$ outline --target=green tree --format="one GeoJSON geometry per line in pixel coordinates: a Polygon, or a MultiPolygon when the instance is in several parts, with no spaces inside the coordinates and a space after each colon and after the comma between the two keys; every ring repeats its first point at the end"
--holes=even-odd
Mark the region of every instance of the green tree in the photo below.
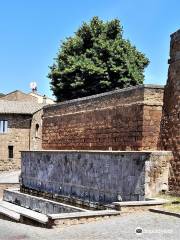
{"type": "Polygon", "coordinates": [[[83,23],[81,27],[75,32],[74,36],[67,38],[63,41],[56,58],[55,57],[55,62],[50,68],[50,72],[48,76],[50,79],[51,88],[58,101],[62,101],[95,94],[117,89],[124,88],[130,86],[134,86],[138,84],[142,84],[144,79],[144,68],[148,65],[149,61],[145,56],[145,55],[138,51],[135,46],[132,46],[129,40],[125,40],[122,35],[123,31],[119,20],[115,19],[111,21],[104,22],[97,17],[93,17],[89,23],[83,23]]]}

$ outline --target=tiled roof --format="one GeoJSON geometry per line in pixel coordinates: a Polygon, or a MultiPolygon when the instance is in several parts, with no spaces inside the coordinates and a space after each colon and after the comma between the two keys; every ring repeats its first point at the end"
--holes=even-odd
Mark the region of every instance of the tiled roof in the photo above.
{"type": "Polygon", "coordinates": [[[28,102],[16,101],[0,100],[0,113],[3,114],[11,114],[9,113],[18,114],[32,114],[39,110],[44,106],[43,104],[39,104],[35,102],[31,101],[28,102]]]}

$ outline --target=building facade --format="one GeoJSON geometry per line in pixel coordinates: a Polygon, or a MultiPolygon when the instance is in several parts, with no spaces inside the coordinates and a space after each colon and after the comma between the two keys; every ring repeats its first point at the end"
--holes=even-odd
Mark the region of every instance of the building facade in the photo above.
{"type": "Polygon", "coordinates": [[[42,105],[36,104],[32,102],[10,101],[4,100],[0,100],[0,157],[0,171],[20,168],[20,158],[21,154],[20,151],[30,149],[31,146],[30,141],[31,126],[33,114],[37,111],[42,108],[42,105]]]}
{"type": "Polygon", "coordinates": [[[38,91],[33,91],[27,94],[21,91],[17,90],[16,90],[12,92],[4,95],[3,93],[2,96],[0,92],[0,94],[1,100],[16,101],[31,101],[36,102],[40,104],[51,104],[55,103],[54,100],[44,95],[43,96],[38,93],[36,92],[38,91]]]}
{"type": "Polygon", "coordinates": [[[39,103],[40,94],[38,98],[34,95],[27,94],[17,90],[8,94],[4,95],[0,98],[0,171],[12,170],[20,168],[20,164],[21,152],[23,150],[37,149],[41,149],[41,135],[42,119],[41,121],[42,114],[42,110],[43,106],[47,104],[46,102],[39,103]]]}

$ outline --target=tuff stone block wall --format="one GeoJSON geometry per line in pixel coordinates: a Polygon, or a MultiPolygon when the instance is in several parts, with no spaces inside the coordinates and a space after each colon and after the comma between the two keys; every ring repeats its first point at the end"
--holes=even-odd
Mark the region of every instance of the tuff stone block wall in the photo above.
{"type": "Polygon", "coordinates": [[[30,136],[30,125],[31,115],[18,115],[18,113],[15,117],[13,114],[9,114],[3,115],[5,114],[0,114],[0,120],[7,120],[8,122],[8,132],[6,133],[0,133],[0,171],[8,170],[13,169],[19,169],[20,167],[20,161],[21,155],[20,151],[23,150],[28,150],[30,147],[29,134],[30,136]],[[13,158],[9,158],[8,155],[8,146],[13,146],[13,158]]]}
{"type": "Polygon", "coordinates": [[[161,152],[144,152],[100,151],[27,151],[22,153],[21,182],[21,189],[31,189],[39,191],[43,193],[50,193],[55,198],[62,196],[81,200],[87,202],[110,203],[122,199],[123,201],[134,200],[144,200],[145,197],[150,197],[162,190],[162,185],[168,183],[168,177],[169,161],[172,157],[171,152],[159,151],[161,152]]]}
{"type": "Polygon", "coordinates": [[[167,84],[165,87],[164,100],[163,113],[161,131],[162,136],[161,143],[162,149],[169,150],[173,151],[174,159],[171,163],[171,175],[169,180],[170,190],[180,194],[180,29],[178,31],[171,35],[170,54],[169,67],[167,84]]]}
{"type": "Polygon", "coordinates": [[[135,87],[130,88],[97,95],[89,97],[65,102],[50,106],[44,108],[43,117],[42,140],[43,149],[77,149],[122,150],[148,150],[146,149],[156,150],[158,146],[160,127],[160,123],[162,112],[163,88],[164,87],[158,86],[147,85],[135,87]]]}

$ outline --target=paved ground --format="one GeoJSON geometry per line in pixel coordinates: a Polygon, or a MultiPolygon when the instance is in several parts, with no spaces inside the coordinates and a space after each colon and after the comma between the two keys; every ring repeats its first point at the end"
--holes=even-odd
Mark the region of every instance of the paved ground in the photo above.
{"type": "Polygon", "coordinates": [[[20,170],[18,171],[10,171],[0,172],[0,183],[18,183],[19,181],[20,170]]]}
{"type": "Polygon", "coordinates": [[[59,229],[46,229],[15,223],[0,219],[0,240],[50,240],[48,239],[57,240],[104,240],[108,239],[117,240],[124,240],[128,239],[132,240],[136,239],[151,240],[180,240],[180,218],[176,218],[171,216],[162,215],[154,213],[147,212],[141,213],[143,212],[117,217],[112,218],[108,220],[102,220],[85,224],[71,226],[59,229]],[[137,227],[142,228],[143,233],[138,235],[134,232],[137,227]]]}

